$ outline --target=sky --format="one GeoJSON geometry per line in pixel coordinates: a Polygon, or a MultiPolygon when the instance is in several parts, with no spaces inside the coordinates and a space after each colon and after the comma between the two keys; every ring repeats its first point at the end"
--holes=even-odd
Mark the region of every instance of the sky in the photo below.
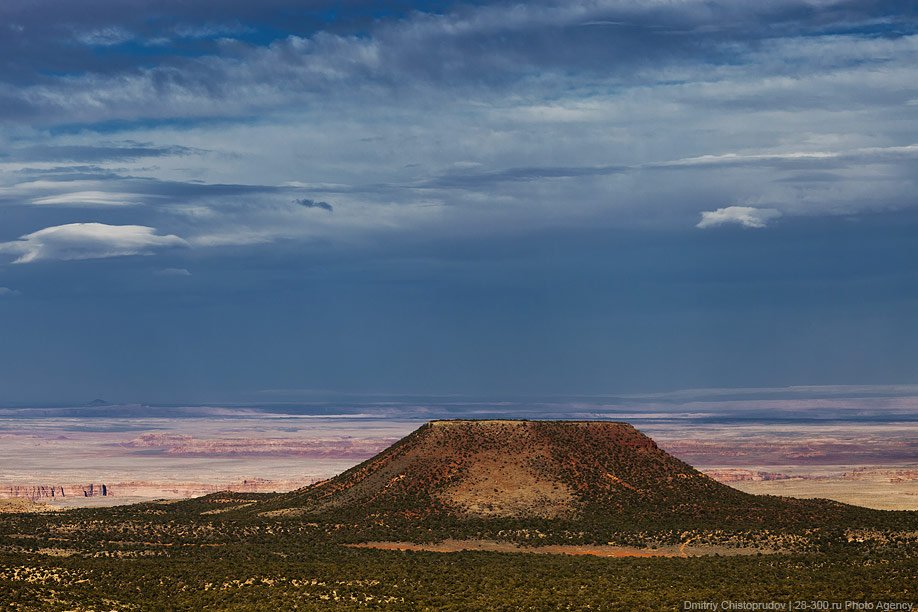
{"type": "Polygon", "coordinates": [[[506,2],[222,0],[4,0],[0,5],[0,403],[107,400],[121,402],[201,402],[353,395],[541,396],[804,385],[898,385],[918,383],[918,4],[878,0],[622,0],[506,2]]]}

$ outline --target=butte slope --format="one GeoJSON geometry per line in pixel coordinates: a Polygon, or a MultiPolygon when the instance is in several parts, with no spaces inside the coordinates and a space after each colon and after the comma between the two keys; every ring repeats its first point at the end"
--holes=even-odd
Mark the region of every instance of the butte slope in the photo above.
{"type": "Polygon", "coordinates": [[[548,526],[584,531],[680,529],[779,529],[836,526],[860,526],[914,523],[914,516],[869,510],[825,500],[803,500],[746,494],[711,479],[658,447],[652,440],[624,422],[568,421],[451,420],[430,422],[371,459],[331,479],[254,505],[248,512],[271,517],[293,516],[351,524],[414,525],[502,524],[508,526],[548,526]]]}

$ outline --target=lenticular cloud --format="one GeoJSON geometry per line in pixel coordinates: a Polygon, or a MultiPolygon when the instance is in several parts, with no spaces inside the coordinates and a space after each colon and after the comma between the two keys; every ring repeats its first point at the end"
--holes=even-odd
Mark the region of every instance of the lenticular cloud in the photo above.
{"type": "Polygon", "coordinates": [[[174,235],[159,235],[154,228],[137,225],[110,225],[99,223],[73,223],[49,227],[23,236],[17,240],[0,244],[0,252],[10,253],[18,255],[14,263],[27,263],[43,260],[69,260],[102,258],[132,255],[151,254],[155,249],[188,245],[183,239],[174,235]]]}

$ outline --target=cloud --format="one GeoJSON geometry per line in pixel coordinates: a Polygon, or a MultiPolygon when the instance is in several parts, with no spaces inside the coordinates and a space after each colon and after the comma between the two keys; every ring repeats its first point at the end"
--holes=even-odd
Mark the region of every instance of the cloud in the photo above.
{"type": "Polygon", "coordinates": [[[854,163],[860,164],[889,163],[918,159],[918,143],[899,146],[858,148],[849,150],[827,151],[796,151],[773,153],[730,153],[718,155],[707,155],[646,164],[647,169],[668,169],[691,168],[705,169],[715,167],[768,166],[791,169],[810,166],[829,167],[838,167],[854,163]]]}
{"type": "Polygon", "coordinates": [[[211,183],[200,181],[161,180],[156,178],[132,176],[84,166],[66,168],[57,166],[44,171],[26,168],[17,173],[32,179],[3,188],[0,172],[0,202],[19,203],[26,200],[37,206],[58,207],[87,207],[110,208],[159,204],[162,210],[198,209],[210,202],[220,202],[225,210],[243,201],[253,202],[260,196],[267,198],[273,194],[288,196],[304,192],[302,188],[289,186],[211,183]]]}
{"type": "Polygon", "coordinates": [[[517,233],[564,227],[701,226],[774,222],[758,213],[742,222],[719,210],[697,221],[711,203],[766,202],[793,218],[915,210],[917,145],[908,126],[918,77],[918,21],[892,2],[783,0],[761,8],[730,0],[630,3],[617,0],[445,3],[417,5],[368,19],[354,4],[337,11],[334,25],[322,20],[279,22],[294,0],[269,0],[256,6],[236,0],[188,2],[137,0],[130,10],[116,0],[92,0],[93,11],[54,2],[0,4],[0,21],[25,28],[0,37],[0,49],[18,61],[0,65],[0,206],[12,208],[18,223],[6,236],[73,221],[74,207],[92,207],[95,221],[153,227],[199,246],[345,239],[364,233],[398,231],[419,235],[474,235],[484,225],[496,232],[517,233]],[[97,44],[135,37],[102,49],[73,44],[78,32],[97,44]],[[219,21],[203,7],[220,5],[219,21]],[[159,20],[143,19],[155,4],[159,20]]]}
{"type": "Polygon", "coordinates": [[[164,146],[133,141],[118,142],[87,145],[80,144],[54,145],[43,144],[17,148],[8,152],[9,157],[16,160],[37,161],[64,161],[82,163],[92,163],[117,160],[122,161],[131,161],[144,158],[153,158],[175,156],[185,156],[204,153],[204,150],[175,145],[164,146]]]}
{"type": "Polygon", "coordinates": [[[169,247],[186,246],[187,242],[175,235],[158,235],[154,228],[135,225],[109,225],[101,223],[73,223],[46,228],[23,236],[18,240],[0,243],[0,253],[10,253],[18,256],[13,263],[28,263],[43,260],[74,260],[150,254],[156,249],[169,247]]]}
{"type": "Polygon", "coordinates": [[[628,171],[627,167],[615,165],[606,165],[602,166],[559,166],[519,167],[485,172],[465,171],[461,168],[431,179],[422,183],[422,187],[448,187],[471,188],[484,188],[500,182],[526,182],[556,179],[598,177],[624,173],[628,171]]]}
{"type": "Polygon", "coordinates": [[[705,211],[701,213],[701,219],[695,227],[703,229],[728,224],[738,224],[746,228],[765,228],[769,222],[782,216],[781,212],[775,209],[740,206],[730,206],[712,211],[705,211]]]}
{"type": "Polygon", "coordinates": [[[77,40],[86,45],[104,47],[118,45],[133,39],[133,35],[124,29],[119,27],[106,27],[81,33],[77,36],[77,40]]]}
{"type": "Polygon", "coordinates": [[[231,24],[206,23],[198,26],[192,26],[184,24],[177,26],[174,30],[175,35],[181,38],[190,38],[194,39],[205,38],[220,38],[238,36],[236,35],[254,33],[254,29],[237,23],[231,24]]]}
{"type": "Polygon", "coordinates": [[[0,298],[4,297],[8,297],[17,296],[21,294],[21,292],[17,290],[12,289],[5,287],[0,287],[0,298]]]}
{"type": "Polygon", "coordinates": [[[134,206],[140,204],[135,194],[98,191],[84,191],[37,198],[32,200],[32,204],[50,206],[66,206],[83,207],[134,206]]]}
{"type": "MultiPolygon", "coordinates": [[[[271,40],[258,45],[221,40],[228,32],[246,33],[245,20],[220,6],[227,20],[214,25],[197,10],[171,6],[171,18],[158,19],[155,25],[143,20],[145,6],[128,12],[115,1],[101,2],[106,8],[76,15],[55,3],[52,20],[45,5],[17,9],[6,18],[29,23],[25,31],[0,41],[0,54],[18,52],[16,65],[0,66],[0,82],[20,77],[1,103],[5,119],[16,121],[22,113],[53,122],[64,113],[71,118],[199,117],[206,101],[211,116],[238,116],[299,103],[311,96],[343,91],[369,94],[378,100],[379,88],[411,94],[425,84],[513,89],[537,76],[545,85],[565,74],[580,74],[582,83],[570,82],[571,87],[596,85],[609,78],[608,86],[682,81],[681,74],[666,74],[693,61],[704,67],[743,58],[743,52],[806,35],[815,38],[834,27],[860,30],[867,39],[891,34],[872,12],[883,13],[883,8],[847,4],[844,12],[803,0],[789,0],[759,7],[731,1],[693,2],[566,2],[494,3],[484,6],[448,7],[437,15],[415,10],[401,19],[381,19],[368,23],[307,31],[268,27],[253,36],[271,40]],[[136,33],[145,40],[169,40],[177,30],[203,36],[200,46],[186,41],[158,55],[155,62],[129,45],[117,46],[136,33]],[[57,30],[69,21],[87,44],[115,46],[106,53],[69,52],[57,30]],[[616,24],[613,36],[603,27],[583,27],[583,23],[616,24]],[[196,11],[195,20],[183,19],[185,11],[196,11]],[[42,22],[42,17],[57,24],[57,29],[42,22]]],[[[769,54],[756,58],[766,73],[784,76],[789,66],[826,62],[839,54],[825,48],[810,53],[798,43],[789,49],[768,49],[769,54]],[[795,61],[781,61],[782,50],[795,61]]],[[[840,56],[850,65],[868,57],[880,62],[895,55],[872,46],[840,56]]],[[[896,29],[908,33],[915,25],[903,18],[896,29]]],[[[265,9],[253,23],[262,23],[271,9],[265,9]]],[[[294,10],[289,5],[276,11],[278,15],[294,10]]],[[[852,47],[853,37],[843,43],[840,47],[852,47]]]]}
{"type": "Polygon", "coordinates": [[[333,211],[333,205],[329,203],[324,201],[320,201],[304,198],[295,200],[295,203],[301,206],[308,208],[316,208],[324,210],[331,212],[333,211]]]}

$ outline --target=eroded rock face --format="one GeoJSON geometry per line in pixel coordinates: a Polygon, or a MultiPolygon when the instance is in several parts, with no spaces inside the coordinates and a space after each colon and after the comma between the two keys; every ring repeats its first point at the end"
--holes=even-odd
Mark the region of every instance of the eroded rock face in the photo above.
{"type": "Polygon", "coordinates": [[[707,475],[722,483],[754,481],[761,481],[784,480],[793,478],[795,477],[778,472],[772,472],[739,468],[723,468],[721,469],[709,469],[703,470],[707,475]]]}
{"type": "Polygon", "coordinates": [[[104,484],[98,485],[91,483],[87,485],[79,484],[53,485],[9,485],[3,488],[2,496],[9,498],[21,498],[35,501],[63,499],[70,497],[85,497],[106,496],[110,494],[110,488],[104,484]]]}

